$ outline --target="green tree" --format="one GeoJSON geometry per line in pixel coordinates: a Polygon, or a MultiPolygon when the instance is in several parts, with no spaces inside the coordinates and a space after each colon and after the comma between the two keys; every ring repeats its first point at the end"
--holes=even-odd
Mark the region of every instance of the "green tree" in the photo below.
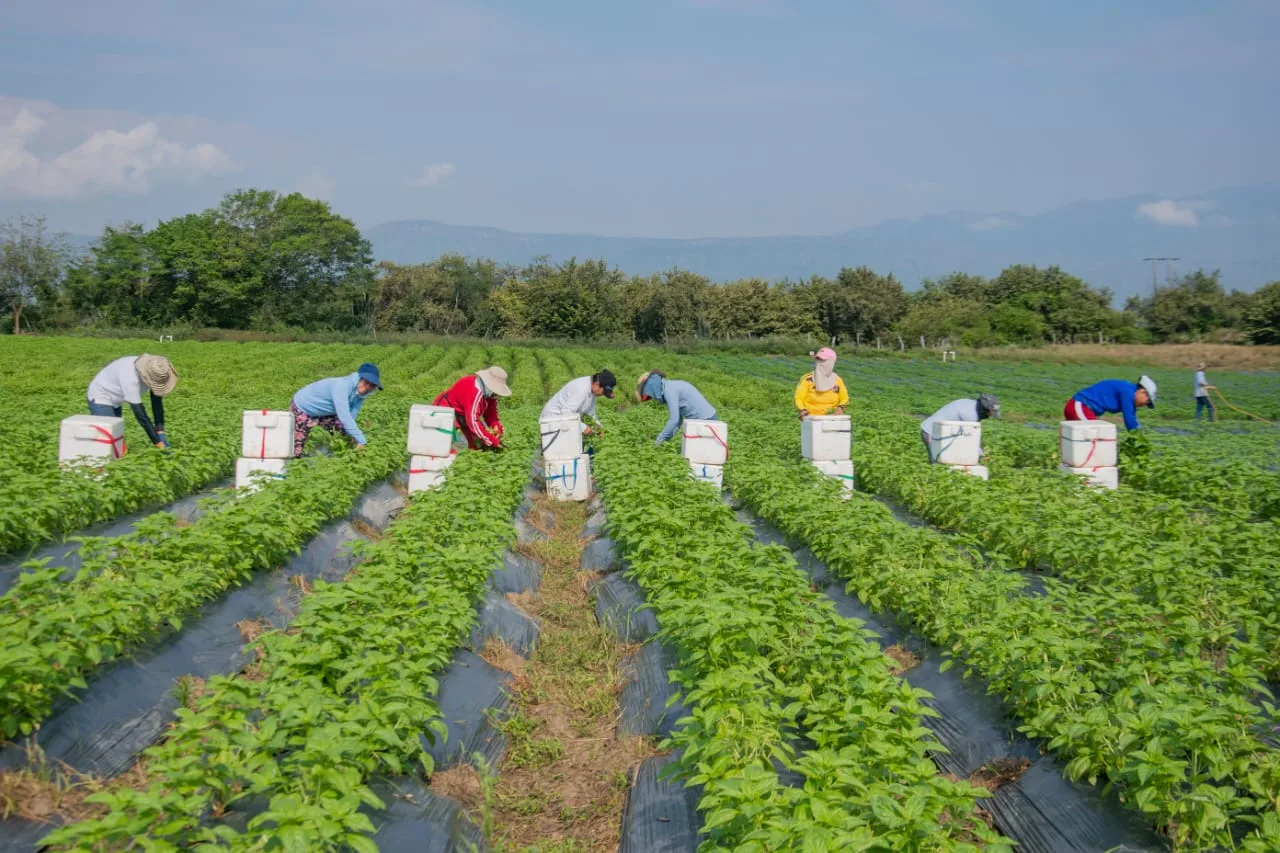
{"type": "Polygon", "coordinates": [[[1274,281],[1265,285],[1255,292],[1246,321],[1250,340],[1255,344],[1280,345],[1280,281],[1274,281]]]}
{"type": "Polygon", "coordinates": [[[1228,300],[1220,281],[1220,272],[1207,273],[1203,270],[1197,270],[1175,280],[1152,297],[1141,302],[1139,310],[1149,331],[1157,340],[1164,341],[1176,338],[1198,338],[1213,330],[1223,327],[1228,322],[1228,300]]]}
{"type": "Polygon", "coordinates": [[[41,304],[49,305],[57,302],[64,268],[71,255],[64,235],[48,233],[44,216],[31,216],[0,224],[0,294],[13,316],[12,334],[20,334],[24,309],[41,304]]]}

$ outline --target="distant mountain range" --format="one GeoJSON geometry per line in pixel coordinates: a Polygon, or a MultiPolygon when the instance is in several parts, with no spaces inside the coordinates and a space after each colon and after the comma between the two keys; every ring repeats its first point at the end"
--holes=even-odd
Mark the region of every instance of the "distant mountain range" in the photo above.
{"type": "MultiPolygon", "coordinates": [[[[754,276],[772,280],[835,274],[841,267],[865,265],[882,273],[893,273],[911,290],[923,280],[956,271],[992,276],[1010,264],[1057,265],[1097,286],[1110,287],[1120,302],[1129,295],[1151,291],[1151,266],[1143,257],[1174,257],[1173,274],[1201,268],[1222,270],[1225,287],[1249,291],[1280,277],[1280,185],[1227,188],[1191,197],[1165,198],[1154,196],[1079,202],[1039,215],[952,213],[886,222],[826,236],[679,239],[610,237],[593,235],[515,233],[487,227],[454,226],[426,220],[388,222],[366,230],[378,259],[402,263],[427,262],[449,252],[522,265],[543,254],[554,260],[601,258],[630,274],[649,274],[680,267],[721,282],[754,276]]],[[[1157,265],[1161,282],[1166,273],[1164,262],[1157,265]]]]}

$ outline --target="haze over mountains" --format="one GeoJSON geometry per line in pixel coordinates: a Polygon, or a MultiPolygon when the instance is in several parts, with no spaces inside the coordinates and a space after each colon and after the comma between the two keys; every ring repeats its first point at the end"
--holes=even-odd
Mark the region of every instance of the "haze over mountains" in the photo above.
{"type": "MultiPolygon", "coordinates": [[[[1280,184],[1249,187],[1234,187],[1189,197],[1142,196],[1119,199],[1079,202],[1039,215],[952,213],[885,222],[832,235],[697,239],[629,238],[579,234],[514,233],[493,228],[449,225],[427,220],[387,222],[365,230],[378,259],[404,263],[426,262],[449,252],[521,265],[543,254],[554,260],[602,258],[629,274],[650,274],[679,267],[722,281],[756,276],[772,280],[835,274],[841,267],[862,265],[897,276],[911,290],[923,280],[956,271],[991,276],[1010,264],[1057,265],[1097,286],[1110,287],[1120,303],[1129,295],[1150,293],[1152,266],[1141,259],[1158,255],[1182,258],[1173,264],[1174,275],[1200,268],[1221,270],[1225,287],[1249,291],[1280,277],[1280,184]]],[[[1159,278],[1165,279],[1165,263],[1159,264],[1159,278]]]]}

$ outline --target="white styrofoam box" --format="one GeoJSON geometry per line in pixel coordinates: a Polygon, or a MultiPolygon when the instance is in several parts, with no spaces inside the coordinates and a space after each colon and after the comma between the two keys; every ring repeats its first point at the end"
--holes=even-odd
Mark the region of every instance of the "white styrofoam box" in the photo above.
{"type": "Polygon", "coordinates": [[[851,417],[846,415],[833,415],[815,416],[811,415],[801,421],[801,434],[802,456],[810,461],[842,461],[850,459],[851,451],[851,417]]]}
{"type": "Polygon", "coordinates": [[[979,478],[985,481],[989,480],[989,470],[987,466],[981,465],[952,465],[948,466],[953,470],[963,472],[979,478]]]}
{"type": "Polygon", "coordinates": [[[256,457],[252,458],[241,457],[237,460],[235,485],[237,489],[246,488],[251,492],[255,491],[260,488],[263,481],[271,479],[283,479],[287,460],[271,458],[261,459],[256,457]]]}
{"type": "Polygon", "coordinates": [[[543,455],[546,460],[570,460],[583,454],[582,434],[582,424],[579,416],[568,418],[562,418],[540,421],[541,445],[543,455]]]}
{"type": "Polygon", "coordinates": [[[548,496],[556,500],[567,501],[585,501],[591,496],[591,476],[590,455],[583,454],[571,460],[545,460],[545,477],[548,496]]]}
{"type": "Polygon", "coordinates": [[[256,459],[287,459],[293,456],[294,425],[291,413],[287,411],[254,410],[242,412],[242,457],[256,459]]]}
{"type": "Polygon", "coordinates": [[[1119,482],[1118,475],[1118,468],[1114,466],[1086,467],[1074,467],[1063,464],[1059,467],[1063,472],[1087,478],[1086,481],[1088,485],[1111,489],[1118,489],[1119,482]]]}
{"type": "Polygon", "coordinates": [[[445,481],[445,475],[444,470],[428,470],[415,468],[410,471],[407,488],[408,493],[412,494],[437,488],[443,485],[445,481]]]}
{"type": "Polygon", "coordinates": [[[972,466],[980,463],[982,454],[981,441],[981,424],[976,422],[954,421],[935,421],[932,425],[929,453],[932,461],[940,464],[972,466]]]}
{"type": "Polygon", "coordinates": [[[122,457],[127,451],[124,438],[124,418],[87,415],[75,415],[64,418],[60,425],[59,446],[59,461],[70,462],[84,458],[99,463],[122,457]]]}
{"type": "Polygon", "coordinates": [[[726,423],[716,420],[701,420],[685,419],[682,432],[682,454],[689,462],[710,465],[723,465],[727,462],[728,448],[728,428],[726,423]]]}
{"type": "Polygon", "coordinates": [[[1071,467],[1104,467],[1117,465],[1117,428],[1115,424],[1099,420],[1084,420],[1082,421],[1061,421],[1060,426],[1060,445],[1062,464],[1071,467]]]}
{"type": "Polygon", "coordinates": [[[409,455],[421,456],[444,457],[449,456],[453,445],[455,430],[455,413],[452,408],[432,405],[416,404],[411,407],[407,447],[409,455]]]}
{"type": "Polygon", "coordinates": [[[452,465],[457,459],[457,453],[453,453],[441,457],[417,455],[411,456],[409,464],[409,472],[411,476],[416,472],[422,473],[443,471],[452,465]]]}
{"type": "Polygon", "coordinates": [[[692,478],[700,482],[705,482],[713,485],[719,490],[723,490],[724,465],[712,465],[696,463],[689,463],[692,478]]]}
{"type": "Polygon", "coordinates": [[[852,460],[811,460],[811,464],[826,477],[839,480],[847,497],[853,492],[855,483],[854,469],[852,460]]]}

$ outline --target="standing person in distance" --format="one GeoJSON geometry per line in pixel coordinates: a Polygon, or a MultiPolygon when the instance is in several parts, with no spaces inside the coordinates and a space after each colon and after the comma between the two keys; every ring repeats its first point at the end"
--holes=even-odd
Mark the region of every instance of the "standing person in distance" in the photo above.
{"type": "Polygon", "coordinates": [[[844,414],[849,401],[849,397],[846,386],[840,376],[834,372],[837,356],[834,350],[827,346],[810,355],[814,360],[814,369],[802,377],[796,388],[794,400],[800,419],[804,419],[812,415],[844,414]]]}
{"type": "Polygon", "coordinates": [[[933,463],[931,441],[933,424],[937,421],[979,422],[987,418],[1000,418],[1000,403],[994,395],[983,393],[975,399],[957,399],[945,405],[923,421],[921,425],[921,438],[933,463]]]}
{"type": "Polygon", "coordinates": [[[177,385],[178,376],[169,359],[162,356],[144,353],[138,356],[125,356],[112,361],[95,375],[87,390],[89,414],[101,417],[121,417],[124,403],[128,404],[152,445],[160,449],[169,449],[169,443],[165,434],[165,418],[162,398],[171,393],[177,385]],[[142,404],[142,390],[145,386],[149,391],[154,424],[142,404]]]}
{"type": "Polygon", "coordinates": [[[455,425],[461,432],[471,449],[502,449],[502,439],[504,428],[499,419],[497,398],[512,395],[507,383],[508,373],[500,366],[492,366],[461,378],[433,401],[433,405],[453,408],[455,415],[455,425]]]}
{"type": "Polygon", "coordinates": [[[636,385],[636,398],[638,402],[654,401],[666,404],[669,414],[666,424],[656,439],[655,446],[660,446],[673,437],[684,419],[705,420],[716,420],[716,410],[691,383],[680,380],[668,380],[661,371],[653,370],[641,374],[636,385]]]}
{"type": "Polygon", "coordinates": [[[1142,375],[1137,383],[1116,379],[1103,380],[1076,393],[1064,406],[1064,418],[1069,421],[1096,420],[1103,414],[1122,413],[1126,430],[1138,430],[1140,426],[1136,414],[1137,408],[1144,406],[1154,409],[1157,390],[1156,382],[1146,375],[1142,375]]]}
{"type": "Polygon", "coordinates": [[[1216,409],[1209,395],[1209,391],[1216,390],[1215,386],[1208,384],[1205,372],[1206,362],[1199,362],[1194,377],[1194,394],[1196,405],[1195,420],[1199,422],[1203,408],[1208,410],[1208,420],[1211,424],[1215,421],[1216,409]]]}
{"type": "Polygon", "coordinates": [[[587,416],[595,423],[595,428],[583,425],[583,434],[588,436],[603,429],[596,415],[596,403],[599,396],[613,398],[617,380],[610,370],[604,369],[593,375],[575,378],[564,385],[548,400],[540,414],[540,421],[544,421],[577,416],[587,416]]]}
{"type": "Polygon", "coordinates": [[[335,435],[346,435],[354,442],[358,451],[366,447],[366,437],[356,424],[356,416],[367,398],[376,390],[382,390],[378,368],[373,363],[364,363],[352,374],[318,380],[297,391],[291,401],[290,410],[294,420],[294,458],[300,457],[311,430],[318,426],[335,435]]]}

